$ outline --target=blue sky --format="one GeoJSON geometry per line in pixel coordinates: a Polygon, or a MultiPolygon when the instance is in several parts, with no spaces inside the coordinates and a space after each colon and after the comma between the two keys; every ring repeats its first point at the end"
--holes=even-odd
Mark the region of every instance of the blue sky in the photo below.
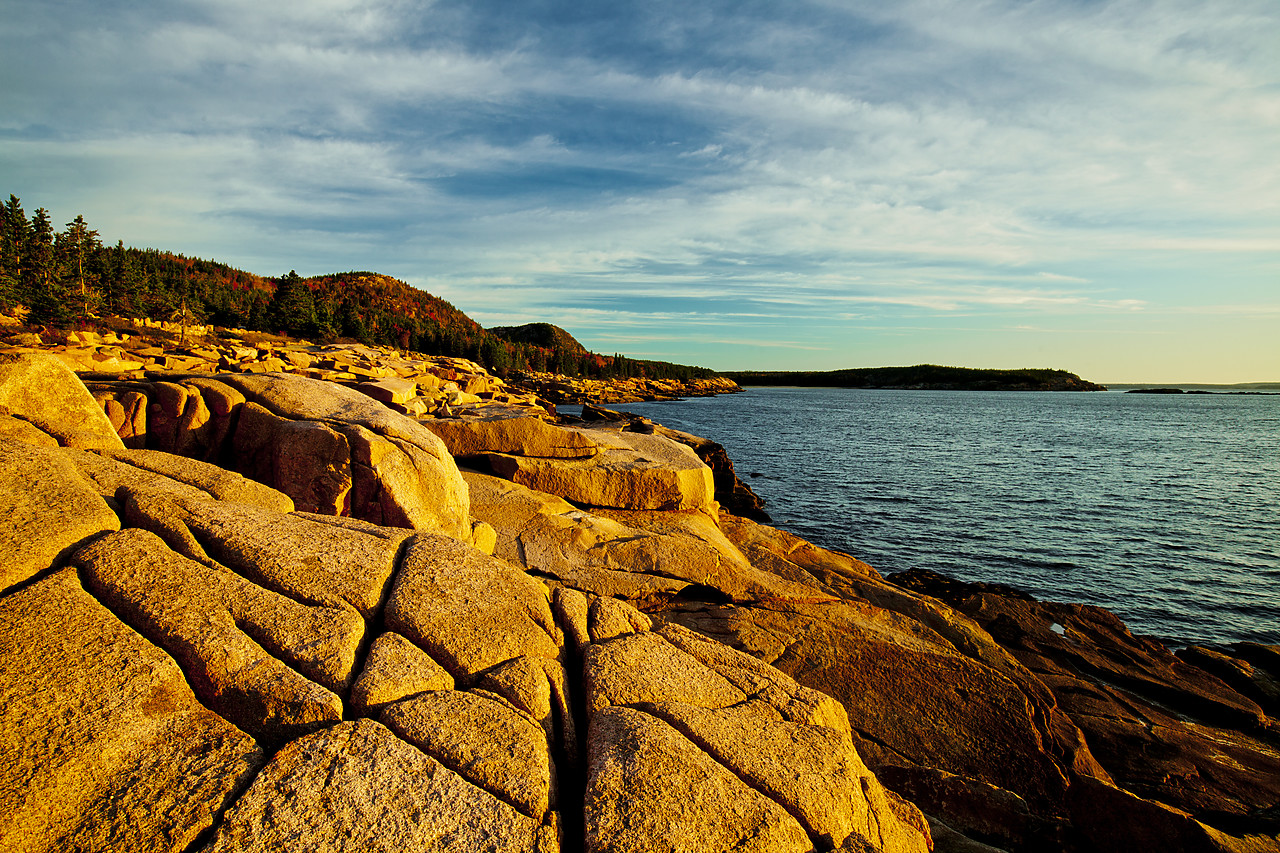
{"type": "Polygon", "coordinates": [[[1273,0],[1016,1],[563,2],[288,0],[4,1],[0,39],[0,191],[49,209],[59,225],[81,212],[103,238],[220,260],[265,275],[368,269],[393,275],[448,299],[485,325],[554,321],[593,349],[718,367],[816,369],[928,362],[983,367],[1061,367],[1098,381],[1280,381],[1280,5],[1273,0]]]}

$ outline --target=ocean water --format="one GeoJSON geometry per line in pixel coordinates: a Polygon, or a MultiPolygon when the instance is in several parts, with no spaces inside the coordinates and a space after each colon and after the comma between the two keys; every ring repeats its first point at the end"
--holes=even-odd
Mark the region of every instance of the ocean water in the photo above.
{"type": "Polygon", "coordinates": [[[1280,644],[1280,396],[1135,395],[1114,392],[1044,393],[782,388],[752,388],[741,394],[674,402],[615,406],[724,444],[740,476],[764,498],[776,525],[818,544],[854,555],[886,574],[920,566],[965,580],[1005,582],[1046,600],[1100,605],[1118,614],[1135,634],[1154,636],[1172,646],[1239,641],[1280,644]]]}

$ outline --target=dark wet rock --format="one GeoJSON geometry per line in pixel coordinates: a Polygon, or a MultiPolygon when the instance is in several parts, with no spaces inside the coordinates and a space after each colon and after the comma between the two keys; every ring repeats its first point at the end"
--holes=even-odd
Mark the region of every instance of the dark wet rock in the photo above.
{"type": "MultiPolygon", "coordinates": [[[[1280,752],[1274,747],[1276,729],[1256,703],[1210,673],[1185,661],[1154,640],[1133,636],[1113,614],[1098,607],[1039,602],[1023,594],[1016,595],[915,571],[895,579],[922,590],[936,589],[952,605],[971,616],[1051,690],[1060,706],[1083,732],[1092,752],[1125,794],[1104,797],[1112,809],[1134,806],[1134,819],[1152,809],[1136,800],[1141,797],[1190,814],[1209,824],[1229,828],[1238,820],[1250,818],[1280,800],[1280,752]]],[[[1095,784],[1084,790],[1102,791],[1095,784]]]]}
{"type": "MultiPolygon", "coordinates": [[[[1219,650],[1195,645],[1179,649],[1175,653],[1180,659],[1217,677],[1244,696],[1254,701],[1273,719],[1280,719],[1280,656],[1272,650],[1270,655],[1257,653],[1246,644],[1238,644],[1235,656],[1219,650]]],[[[1274,647],[1254,646],[1258,649],[1266,650],[1274,647]]]]}

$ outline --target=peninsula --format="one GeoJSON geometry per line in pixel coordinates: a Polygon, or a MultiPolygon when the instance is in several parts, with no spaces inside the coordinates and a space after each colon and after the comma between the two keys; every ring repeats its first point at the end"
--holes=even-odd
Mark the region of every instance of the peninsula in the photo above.
{"type": "Polygon", "coordinates": [[[1105,386],[1081,379],[1078,375],[1061,370],[1025,368],[1017,369],[980,369],[923,364],[907,367],[852,368],[829,371],[729,371],[722,375],[744,386],[751,385],[919,390],[1034,391],[1105,391],[1105,386]]]}

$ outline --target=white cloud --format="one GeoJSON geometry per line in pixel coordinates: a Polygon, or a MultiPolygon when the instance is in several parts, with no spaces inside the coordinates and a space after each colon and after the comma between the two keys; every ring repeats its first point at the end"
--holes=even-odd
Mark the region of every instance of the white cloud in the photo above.
{"type": "Polygon", "coordinates": [[[902,3],[810,2],[717,20],[704,13],[666,21],[662,5],[646,7],[645,28],[617,36],[618,55],[586,46],[559,24],[532,22],[528,35],[484,41],[495,20],[467,31],[468,4],[327,0],[186,2],[145,7],[85,6],[83,16],[58,14],[29,3],[0,36],[0,73],[21,83],[0,93],[0,166],[28,201],[86,215],[104,234],[275,270],[291,267],[377,268],[423,284],[477,315],[516,317],[537,310],[601,329],[610,323],[749,323],[760,304],[787,310],[793,324],[824,321],[832,309],[882,318],[890,312],[1149,315],[1170,304],[1252,305],[1280,250],[1280,164],[1273,145],[1280,136],[1280,14],[1270,0],[1241,0],[1214,9],[1194,0],[1113,0],[1103,3],[906,0],[902,3]],[[839,23],[860,18],[875,24],[846,45],[839,23]],[[618,291],[653,301],[653,312],[621,306],[618,291]],[[673,301],[695,301],[710,313],[667,313],[673,301]],[[1195,287],[1216,272],[1213,289],[1195,287]]]}

